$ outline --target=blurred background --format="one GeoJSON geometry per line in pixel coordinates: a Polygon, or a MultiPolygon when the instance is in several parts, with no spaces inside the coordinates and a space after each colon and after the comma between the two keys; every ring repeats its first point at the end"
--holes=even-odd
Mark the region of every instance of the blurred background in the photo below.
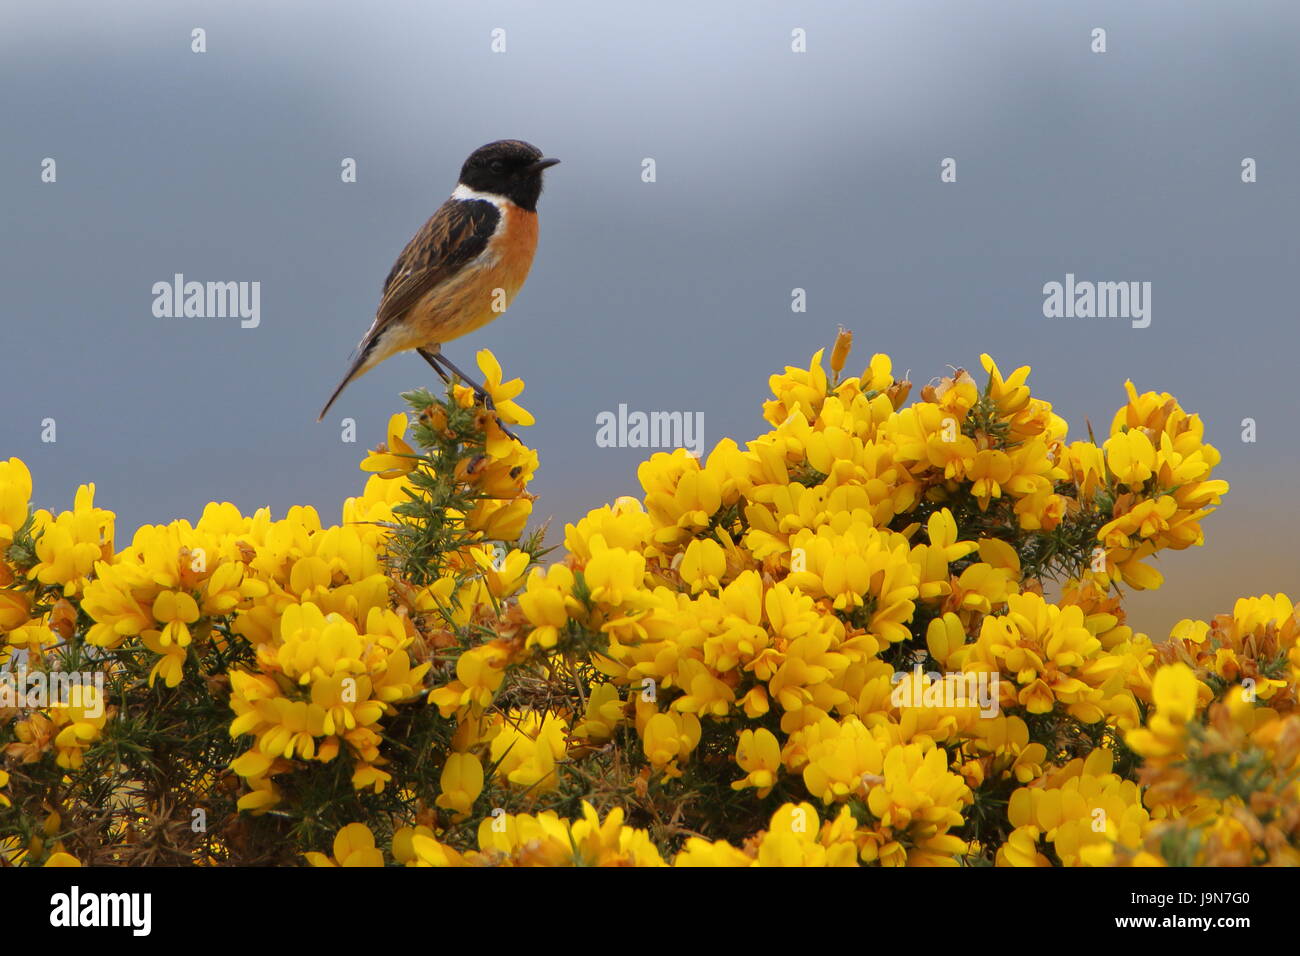
{"type": "Polygon", "coordinates": [[[96,482],[96,502],[117,512],[119,548],[140,523],[197,518],[207,500],[231,500],[245,511],[312,503],[329,522],[365,482],[356,462],[380,440],[401,391],[433,379],[417,355],[398,356],[349,387],[325,424],[314,418],[371,319],[394,256],[451,189],[464,156],[487,140],[523,137],[564,162],[546,175],[540,247],[526,291],[503,319],[446,350],[462,368],[485,346],[529,386],[520,400],[539,420],[523,437],[541,453],[536,518],[554,517],[550,543],[561,543],[563,523],[638,487],[634,469],[647,450],[597,448],[595,415],[618,409],[705,412],[705,445],[759,435],[768,375],[830,344],[839,324],[857,333],[851,371],[882,350],[919,384],[992,354],[1005,373],[1031,363],[1030,384],[1085,438],[1085,417],[1104,433],[1131,377],[1141,390],[1169,391],[1204,418],[1233,490],[1205,525],[1208,546],[1162,557],[1165,588],[1133,597],[1132,623],[1160,638],[1177,619],[1229,611],[1235,596],[1300,589],[1297,407],[1289,369],[1296,356],[1300,125],[1300,8],[1293,2],[940,2],[659,2],[638,6],[597,2],[176,2],[61,0],[0,10],[2,384],[0,459],[17,454],[33,469],[38,506],[67,509],[80,482],[96,482]],[[178,273],[193,281],[260,281],[261,325],[245,329],[237,319],[154,318],[152,286],[178,273]],[[1043,284],[1078,279],[1152,282],[1152,321],[1043,318],[1043,284]],[[357,419],[358,443],[340,441],[340,418],[357,419]],[[957,183],[939,183],[943,158],[957,159],[957,183]],[[1241,183],[1242,158],[1258,162],[1258,183],[1241,183]],[[40,182],[43,158],[57,160],[57,183],[40,182]],[[793,288],[806,289],[807,313],[790,311],[793,288]],[[340,163],[355,158],[358,182],[343,184],[340,163]],[[206,30],[207,53],[191,52],[192,29],[206,30]],[[806,30],[806,53],[791,52],[793,29],[806,30]],[[1242,442],[1242,419],[1257,422],[1257,442],[1242,442]],[[1091,52],[1096,27],[1106,29],[1107,53],[1091,52]],[[45,418],[57,421],[57,442],[41,442],[45,418]],[[641,181],[644,158],[656,160],[656,182],[641,181]]]}

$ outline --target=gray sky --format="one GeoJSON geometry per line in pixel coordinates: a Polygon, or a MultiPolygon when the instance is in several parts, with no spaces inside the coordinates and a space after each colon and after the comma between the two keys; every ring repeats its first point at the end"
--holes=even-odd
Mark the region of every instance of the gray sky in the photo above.
{"type": "Polygon", "coordinates": [[[1300,152],[1300,9],[1292,2],[1007,3],[653,2],[208,3],[75,1],[7,7],[0,15],[1,189],[4,376],[0,456],[19,455],[33,468],[39,506],[68,508],[78,483],[96,481],[98,502],[118,512],[120,546],[139,523],[196,517],[207,500],[232,500],[244,510],[313,503],[328,521],[365,480],[355,465],[400,405],[398,392],[433,378],[418,356],[397,356],[351,386],[325,425],[313,420],[373,315],[383,278],[403,244],[451,189],[464,156],[493,138],[526,138],[564,163],[547,174],[540,247],[526,291],[503,319],[446,350],[464,368],[484,345],[529,385],[521,401],[539,417],[523,437],[540,451],[537,515],[562,523],[635,488],[643,450],[597,448],[595,415],[609,409],[704,411],[706,444],[757,435],[768,375],[828,344],[841,323],[857,332],[853,366],[883,350],[918,383],[991,352],[1005,371],[1031,363],[1031,383],[1084,438],[1084,415],[1104,430],[1131,376],[1140,389],[1168,390],[1204,418],[1234,490],[1207,524],[1208,546],[1162,560],[1166,589],[1135,601],[1136,621],[1161,637],[1172,619],[1229,610],[1235,595],[1298,589],[1300,512],[1294,501],[1300,442],[1291,372],[1296,351],[1297,180],[1286,168],[1300,152]],[[244,329],[237,319],[155,319],[151,287],[178,272],[193,280],[261,282],[261,325],[244,329]],[[1069,273],[1086,280],[1152,282],[1152,322],[1044,318],[1042,286],[1069,273]],[[339,417],[359,422],[358,444],[339,442],[339,417]],[[957,159],[958,182],[938,182],[942,158],[957,159]],[[1257,159],[1259,182],[1240,182],[1242,157],[1257,159]],[[342,158],[358,160],[358,183],[340,182],[342,158]],[[807,289],[808,312],[790,312],[791,288],[807,289]],[[40,182],[42,158],[57,160],[57,184],[40,182]],[[1107,53],[1090,52],[1092,28],[1107,29],[1107,53]],[[190,52],[192,28],[206,29],[208,53],[190,52]],[[807,30],[807,53],[790,52],[793,28],[807,30]],[[1240,441],[1244,417],[1257,420],[1257,443],[1240,441]],[[641,182],[642,158],[656,159],[657,182],[641,182]],[[57,420],[57,443],[41,443],[44,418],[57,420]],[[491,52],[492,29],[506,30],[506,53],[491,52]]]}

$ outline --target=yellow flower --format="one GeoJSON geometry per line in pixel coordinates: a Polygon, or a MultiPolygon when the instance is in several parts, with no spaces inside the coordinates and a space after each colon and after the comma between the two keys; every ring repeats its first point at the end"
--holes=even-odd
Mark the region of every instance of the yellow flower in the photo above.
{"type": "Polygon", "coordinates": [[[16,534],[27,520],[32,489],[32,480],[30,472],[23,461],[14,456],[6,461],[0,461],[0,556],[12,545],[16,534]]]}
{"type": "Polygon", "coordinates": [[[603,540],[598,536],[592,539],[592,557],[583,571],[592,601],[612,607],[621,606],[644,587],[645,559],[641,554],[623,549],[606,547],[603,540]]]}
{"type": "MultiPolygon", "coordinates": [[[[100,739],[108,714],[101,699],[80,705],[63,705],[52,708],[52,727],[55,732],[54,741],[57,765],[69,770],[79,770],[84,764],[84,753],[100,739]]],[[[20,739],[24,735],[19,731],[20,739]]]]}
{"type": "Polygon", "coordinates": [[[333,856],[329,857],[317,852],[309,852],[304,855],[313,867],[380,867],[384,865],[383,854],[375,845],[374,835],[366,825],[361,823],[352,823],[339,830],[333,842],[333,856]]]}
{"type": "Polygon", "coordinates": [[[801,413],[806,421],[816,418],[826,394],[828,383],[827,376],[821,364],[824,349],[815,353],[807,370],[787,366],[785,374],[771,376],[768,383],[776,400],[764,403],[763,416],[773,425],[779,425],[795,413],[801,413]]]}
{"type": "Polygon", "coordinates": [[[988,393],[995,403],[1000,416],[1009,417],[1024,409],[1030,403],[1030,390],[1025,384],[1030,371],[1028,365],[1017,368],[1008,379],[1004,380],[993,358],[985,353],[980,355],[981,364],[990,377],[988,393]]]}
{"type": "Polygon", "coordinates": [[[889,531],[880,531],[861,521],[854,521],[841,531],[825,524],[814,533],[806,528],[791,538],[791,550],[802,556],[804,570],[792,572],[790,582],[810,594],[829,597],[837,610],[849,610],[864,605],[869,597],[876,596],[876,609],[872,614],[871,630],[890,642],[905,640],[910,635],[904,624],[910,620],[915,606],[913,601],[919,594],[916,568],[910,563],[910,550],[904,537],[889,531]]]}
{"type": "Polygon", "coordinates": [[[820,840],[821,829],[816,811],[811,804],[805,802],[798,804],[785,804],[772,815],[768,829],[763,835],[758,848],[757,865],[767,867],[807,867],[854,866],[858,863],[854,843],[841,840],[829,840],[830,847],[820,840]]]}
{"type": "Polygon", "coordinates": [[[672,551],[696,532],[707,527],[712,516],[723,504],[723,487],[717,476],[707,468],[701,469],[699,462],[683,448],[670,453],[657,452],[637,468],[638,478],[646,492],[645,507],[654,528],[653,539],[655,544],[668,551],[672,551]]]}
{"type": "Polygon", "coordinates": [[[884,757],[880,743],[857,717],[851,717],[839,724],[827,718],[794,737],[806,748],[807,762],[802,771],[805,784],[810,793],[827,803],[845,798],[854,793],[864,794],[871,781],[879,779],[884,757]]]}
{"type": "Polygon", "coordinates": [[[1021,788],[1013,792],[1008,808],[1008,819],[1022,837],[1010,841],[998,858],[999,865],[1041,865],[1036,847],[1039,837],[1053,844],[1059,859],[1066,865],[1112,865],[1117,845],[1132,850],[1139,847],[1150,820],[1137,783],[1122,779],[1112,772],[1113,753],[1105,748],[1096,748],[1085,758],[1076,758],[1048,776],[1043,787],[1021,788]]]}
{"type": "Polygon", "coordinates": [[[698,593],[703,589],[717,590],[726,571],[726,557],[723,548],[715,541],[707,539],[691,540],[684,553],[679,570],[683,581],[690,585],[692,593],[698,593]]]}
{"type": "Polygon", "coordinates": [[[570,613],[580,612],[579,602],[571,596],[575,580],[573,574],[565,565],[556,564],[545,570],[535,569],[529,576],[525,591],[519,595],[518,604],[528,621],[534,626],[527,639],[526,646],[539,646],[545,649],[553,648],[558,641],[560,633],[568,624],[570,613]]]}
{"type": "MultiPolygon", "coordinates": [[[[552,810],[533,816],[524,814],[485,818],[478,830],[479,854],[471,854],[473,863],[486,865],[537,866],[665,866],[664,862],[645,831],[625,826],[623,810],[616,807],[601,821],[594,808],[584,800],[582,820],[571,821],[559,818],[552,810]]],[[[449,854],[436,852],[438,848],[421,849],[435,865],[456,865],[458,861],[449,854]]],[[[417,849],[422,845],[418,835],[415,839],[417,849]]]]}
{"type": "Polygon", "coordinates": [[[747,867],[755,865],[754,859],[744,852],[723,841],[712,843],[700,837],[689,837],[682,848],[673,859],[673,867],[747,867]]]}
{"type": "Polygon", "coordinates": [[[186,647],[191,643],[191,636],[187,625],[197,621],[200,615],[199,608],[193,597],[185,592],[164,591],[158,595],[153,604],[152,612],[155,619],[164,626],[159,638],[159,644],[164,648],[171,646],[186,647]]]}
{"type": "Polygon", "coordinates": [[[1163,668],[1157,673],[1153,686],[1153,695],[1158,713],[1174,724],[1185,724],[1196,712],[1199,685],[1192,671],[1184,665],[1176,665],[1163,668]]]}
{"type": "Polygon", "coordinates": [[[565,756],[568,722],[556,714],[531,711],[524,713],[514,711],[509,714],[497,734],[492,740],[490,752],[496,775],[516,786],[534,793],[544,793],[555,789],[559,782],[557,763],[565,756]]]}
{"type": "Polygon", "coordinates": [[[640,502],[634,498],[625,496],[617,499],[612,506],[608,505],[590,511],[576,524],[565,525],[564,547],[572,554],[584,560],[589,560],[592,555],[589,540],[598,535],[607,546],[620,549],[640,551],[648,540],[653,530],[651,519],[645,512],[640,502]]]}
{"type": "Polygon", "coordinates": [[[575,727],[573,732],[575,737],[598,742],[609,740],[625,717],[625,705],[619,694],[618,688],[613,683],[602,683],[593,687],[588,697],[584,720],[575,727]]]}
{"type": "Polygon", "coordinates": [[[76,493],[74,509],[54,517],[43,511],[36,513],[36,523],[39,533],[36,543],[37,562],[28,575],[46,585],[60,585],[68,596],[79,594],[97,561],[110,559],[113,554],[114,516],[112,512],[95,507],[93,501],[95,485],[81,485],[76,493]]]}
{"type": "Polygon", "coordinates": [[[702,730],[699,719],[693,714],[659,713],[650,718],[642,733],[644,752],[654,768],[663,771],[670,777],[681,776],[679,761],[685,761],[699,743],[702,730]]]}
{"type": "Polygon", "coordinates": [[[930,655],[942,666],[947,666],[950,657],[956,650],[964,645],[966,640],[965,629],[959,617],[950,611],[941,617],[932,619],[927,627],[926,644],[930,655]]]}
{"type": "Polygon", "coordinates": [[[484,772],[480,760],[472,754],[459,753],[448,756],[442,772],[440,783],[441,793],[435,805],[454,811],[454,820],[463,820],[471,813],[474,802],[482,791],[484,782],[484,772]]]}
{"type": "Polygon", "coordinates": [[[458,710],[467,709],[480,712],[490,704],[504,677],[504,669],[509,657],[509,652],[504,642],[494,641],[471,649],[460,655],[456,666],[457,680],[428,694],[429,703],[437,706],[444,717],[449,717],[458,710]]]}
{"type": "Polygon", "coordinates": [[[973,479],[971,493],[979,503],[982,510],[986,510],[992,498],[1001,498],[1003,488],[1011,479],[1014,472],[1012,460],[1005,452],[992,449],[978,451],[968,470],[968,477],[973,479]]]}
{"type": "Polygon", "coordinates": [[[166,687],[173,688],[178,686],[183,677],[188,641],[183,645],[174,641],[163,642],[163,632],[151,628],[141,633],[141,639],[147,648],[160,656],[154,665],[148,679],[148,685],[152,687],[156,679],[161,677],[166,687]]]}
{"type": "Polygon", "coordinates": [[[1077,486],[1079,500],[1084,503],[1091,504],[1097,492],[1105,483],[1106,473],[1104,451],[1090,442],[1077,441],[1070,444],[1067,450],[1067,456],[1072,479],[1077,486]]]}
{"type": "Polygon", "coordinates": [[[1136,429],[1114,435],[1104,443],[1104,447],[1108,467],[1111,474],[1120,482],[1133,486],[1142,484],[1152,476],[1154,470],[1156,453],[1151,441],[1142,430],[1136,429]]]}
{"type": "Polygon", "coordinates": [[[482,384],[484,388],[492,397],[496,412],[506,424],[530,426],[536,422],[533,415],[513,401],[525,388],[523,381],[518,378],[502,383],[503,370],[499,362],[491,351],[485,348],[476,352],[476,361],[483,374],[482,384]]]}
{"type": "Polygon", "coordinates": [[[770,731],[761,728],[756,731],[746,729],[741,732],[735,760],[741,769],[746,771],[746,777],[731,784],[733,789],[740,790],[752,787],[757,788],[759,800],[765,798],[774,786],[781,763],[779,742],[770,731]]]}
{"type": "MultiPolygon", "coordinates": [[[[885,756],[883,768],[883,780],[872,787],[868,795],[868,806],[881,823],[897,831],[908,829],[917,839],[928,840],[962,824],[963,820],[961,809],[971,801],[970,790],[960,776],[950,771],[945,751],[938,747],[927,749],[918,743],[891,748],[885,756]]],[[[951,852],[960,852],[960,847],[952,847],[951,852]]]]}
{"type": "Polygon", "coordinates": [[[415,469],[419,463],[418,454],[405,440],[405,433],[409,423],[407,417],[403,412],[392,415],[388,423],[386,443],[371,451],[360,464],[361,471],[377,472],[380,478],[388,480],[402,477],[415,469]]]}
{"type": "Polygon", "coordinates": [[[1125,739],[1129,746],[1139,754],[1149,757],[1164,757],[1180,752],[1184,742],[1185,726],[1194,716],[1198,708],[1203,685],[1198,682],[1193,671],[1186,664],[1177,663],[1160,668],[1152,684],[1152,695],[1156,712],[1148,718],[1148,726],[1130,731],[1125,739]]]}
{"type": "Polygon", "coordinates": [[[980,562],[968,566],[957,579],[952,590],[953,599],[960,609],[977,611],[987,614],[992,613],[993,608],[1006,602],[1017,590],[1015,571],[1008,568],[995,567],[988,563],[980,562]]]}

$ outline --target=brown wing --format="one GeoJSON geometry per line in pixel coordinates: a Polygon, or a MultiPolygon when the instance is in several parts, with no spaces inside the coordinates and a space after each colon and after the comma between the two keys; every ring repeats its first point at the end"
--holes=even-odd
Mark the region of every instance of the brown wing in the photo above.
{"type": "Polygon", "coordinates": [[[432,289],[453,275],[485,250],[501,219],[501,213],[494,203],[484,200],[453,200],[443,204],[410,241],[399,256],[385,282],[382,299],[377,311],[372,338],[386,325],[404,315],[432,289]]]}

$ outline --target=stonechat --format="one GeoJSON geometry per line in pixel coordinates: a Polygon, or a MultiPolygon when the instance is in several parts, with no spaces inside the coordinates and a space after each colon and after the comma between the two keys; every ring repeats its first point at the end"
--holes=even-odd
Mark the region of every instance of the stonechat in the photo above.
{"type": "Polygon", "coordinates": [[[501,315],[524,285],[533,260],[538,237],[537,203],[541,193],[543,171],[558,163],[527,142],[503,139],[475,150],[464,163],[455,190],[402,250],[387,278],[374,321],[358,345],[356,357],[317,418],[320,422],[346,385],[395,353],[414,349],[449,383],[449,373],[467,382],[488,408],[492,408],[490,396],[439,352],[443,343],[467,335],[501,315]]]}

